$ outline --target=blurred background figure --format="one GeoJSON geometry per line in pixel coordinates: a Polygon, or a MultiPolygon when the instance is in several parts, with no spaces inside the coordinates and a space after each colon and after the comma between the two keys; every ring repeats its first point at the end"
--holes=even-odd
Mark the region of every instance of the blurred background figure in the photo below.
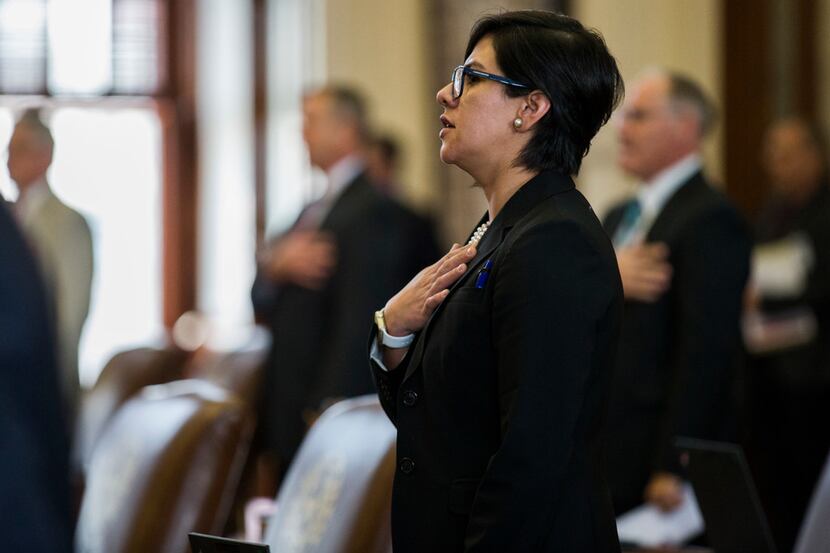
{"type": "Polygon", "coordinates": [[[0,331],[0,478],[0,532],[5,550],[38,553],[71,552],[72,517],[70,507],[68,450],[69,442],[53,329],[46,295],[36,263],[4,199],[0,196],[0,331]]]}
{"type": "MultiPolygon", "coordinates": [[[[830,123],[830,44],[830,1],[760,0],[749,11],[744,3],[713,0],[640,0],[635,4],[613,0],[338,0],[200,0],[181,2],[150,0],[88,0],[83,10],[68,0],[0,0],[0,143],[7,145],[24,110],[39,109],[57,145],[48,172],[48,189],[85,217],[94,237],[94,279],[92,299],[80,346],[79,375],[91,416],[88,459],[102,453],[95,446],[127,404],[149,386],[205,373],[163,339],[185,312],[202,312],[213,328],[203,350],[240,353],[254,317],[250,294],[257,270],[278,305],[302,296],[334,307],[333,290],[345,287],[347,240],[326,236],[325,209],[308,219],[315,250],[335,258],[317,292],[268,278],[266,238],[287,230],[305,205],[324,194],[307,158],[302,129],[304,92],[320,83],[348,81],[363,90],[372,109],[372,125],[398,142],[367,151],[366,168],[385,192],[371,194],[400,214],[392,198],[435,221],[443,244],[461,240],[486,207],[469,175],[437,159],[439,113],[432,92],[458,62],[470,24],[486,10],[535,8],[562,11],[601,31],[628,85],[643,68],[656,64],[683,72],[715,94],[723,119],[705,143],[706,176],[756,224],[762,243],[757,251],[790,253],[754,258],[804,269],[798,273],[756,271],[753,321],[771,321],[775,333],[753,352],[751,430],[760,440],[747,453],[753,469],[766,462],[768,471],[755,473],[764,498],[807,494],[806,468],[770,464],[790,449],[810,460],[809,447],[820,448],[821,385],[810,391],[804,381],[821,382],[822,368],[802,359],[822,357],[823,314],[809,292],[820,284],[823,247],[805,224],[796,233],[759,220],[805,220],[821,202],[810,200],[800,209],[768,190],[764,167],[757,161],[768,124],[794,112],[827,128],[830,123]],[[787,320],[803,325],[783,338],[780,329],[787,320]],[[251,251],[262,251],[259,267],[251,251]],[[813,368],[786,372],[786,366],[813,368]],[[373,150],[381,161],[376,171],[373,150]]],[[[2,372],[21,380],[3,392],[3,451],[20,451],[1,477],[6,485],[25,485],[31,502],[20,502],[18,491],[2,494],[16,503],[0,505],[23,530],[26,508],[53,518],[48,505],[34,505],[44,488],[63,494],[48,476],[28,486],[30,451],[63,451],[51,438],[52,408],[35,407],[50,397],[40,372],[19,367],[61,366],[60,359],[17,362],[19,326],[41,316],[39,308],[23,312],[28,288],[14,283],[0,289],[2,372]]],[[[657,221],[651,226],[657,238],[619,258],[638,263],[640,279],[628,280],[631,310],[663,309],[687,280],[676,246],[661,243],[657,221]]],[[[135,528],[133,502],[152,509],[155,529],[213,501],[188,495],[165,511],[154,508],[119,460],[86,475],[127,491],[120,511],[114,494],[107,494],[97,524],[102,531],[135,528]]],[[[618,148],[612,124],[599,131],[575,181],[601,218],[630,190],[615,161],[618,148]]],[[[668,416],[667,382],[635,371],[621,389],[631,403],[668,416]]],[[[285,359],[273,353],[271,368],[293,365],[290,338],[318,325],[304,314],[275,316],[265,307],[263,320],[280,322],[285,359]]],[[[20,229],[19,212],[38,204],[37,186],[27,193],[23,177],[8,176],[0,164],[0,190],[7,200],[23,199],[5,212],[20,229]]],[[[327,329],[303,346],[315,378],[330,358],[340,333],[327,329]]],[[[47,310],[59,293],[36,239],[21,229],[25,246],[44,280],[47,310]]],[[[432,261],[425,246],[391,237],[393,223],[378,232],[402,251],[401,265],[423,266],[432,261]]],[[[2,282],[24,282],[32,270],[6,261],[21,258],[17,253],[2,257],[2,282]]],[[[223,386],[246,379],[238,362],[211,363],[223,386]]],[[[181,481],[205,468],[178,458],[163,463],[181,481]]],[[[677,360],[674,340],[658,343],[661,378],[677,360]]],[[[60,338],[29,327],[39,349],[50,350],[60,338]]],[[[794,166],[799,173],[811,168],[809,139],[794,166]]],[[[69,370],[62,374],[58,390],[73,390],[76,376],[69,370]]],[[[680,312],[666,314],[667,327],[680,331],[680,312]]],[[[272,403],[283,401],[263,385],[254,385],[272,403]]],[[[350,186],[330,206],[332,219],[350,186]]],[[[725,252],[694,267],[718,265],[725,252]]],[[[627,449],[615,462],[637,463],[627,449]]],[[[148,488],[166,488],[166,483],[152,476],[148,488]]],[[[306,423],[298,416],[289,422],[303,432],[306,423]]],[[[74,245],[70,262],[87,256],[74,245]]],[[[362,348],[366,327],[354,327],[362,348]]],[[[11,144],[11,169],[20,160],[11,144]]]]}
{"type": "Polygon", "coordinates": [[[266,373],[263,427],[267,446],[276,456],[281,470],[290,463],[309,424],[324,407],[338,399],[374,392],[365,358],[366,327],[359,321],[372,321],[372,313],[382,306],[388,296],[414,274],[406,241],[410,234],[409,221],[401,217],[402,209],[381,193],[368,177],[362,151],[367,134],[366,106],[361,96],[348,88],[329,86],[306,94],[303,105],[303,135],[312,165],[324,171],[328,177],[325,195],[305,207],[291,229],[270,241],[260,255],[257,277],[252,290],[255,311],[273,332],[273,346],[266,373]]]}
{"type": "Polygon", "coordinates": [[[777,540],[783,550],[791,549],[811,494],[830,446],[830,428],[817,422],[830,420],[830,201],[826,143],[817,124],[798,118],[786,118],[773,123],[766,132],[761,159],[770,186],[769,195],[757,218],[755,226],[756,245],[745,332],[748,349],[753,352],[750,395],[751,417],[750,458],[756,471],[777,540]]]}
{"type": "Polygon", "coordinates": [[[393,136],[385,134],[379,134],[371,137],[368,141],[366,148],[366,163],[367,173],[379,189],[389,196],[397,196],[399,192],[399,169],[401,161],[401,148],[399,143],[393,136]]]}
{"type": "Polygon", "coordinates": [[[723,438],[731,408],[734,372],[740,349],[739,319],[741,300],[748,273],[750,242],[746,227],[733,206],[711,186],[703,172],[701,156],[702,141],[714,123],[714,106],[697,84],[684,76],[662,70],[651,70],[629,86],[618,129],[620,167],[640,181],[636,197],[612,209],[604,222],[616,248],[626,301],[608,424],[608,477],[617,513],[623,513],[646,500],[668,511],[682,503],[682,481],[673,442],[674,437],[723,438]]]}
{"type": "Polygon", "coordinates": [[[8,148],[8,174],[18,188],[19,194],[14,210],[19,222],[40,266],[50,299],[50,311],[55,319],[64,398],[71,420],[77,411],[80,398],[80,387],[78,369],[78,349],[82,331],[89,309],[93,272],[93,250],[90,230],[84,218],[77,212],[63,203],[52,191],[45,175],[52,162],[54,143],[50,130],[43,122],[36,110],[29,110],[24,113],[15,126],[8,148]]]}
{"type": "Polygon", "coordinates": [[[407,271],[413,275],[423,268],[435,262],[442,255],[436,232],[436,226],[431,218],[423,215],[408,207],[401,199],[400,168],[402,160],[402,146],[392,135],[376,134],[367,141],[365,158],[367,174],[380,191],[392,200],[393,207],[398,211],[397,218],[405,228],[407,239],[399,246],[409,248],[404,255],[408,265],[407,271]]]}

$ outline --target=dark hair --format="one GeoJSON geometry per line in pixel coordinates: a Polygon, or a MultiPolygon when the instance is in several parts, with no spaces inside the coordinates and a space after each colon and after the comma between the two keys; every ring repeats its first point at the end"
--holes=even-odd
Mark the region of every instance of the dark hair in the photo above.
{"type": "Polygon", "coordinates": [[[712,130],[717,118],[717,111],[713,102],[698,84],[690,78],[679,73],[667,71],[666,75],[669,82],[669,100],[675,105],[680,104],[688,106],[697,112],[700,128],[700,135],[705,136],[712,130]]]}
{"type": "Polygon", "coordinates": [[[386,134],[379,134],[372,137],[369,142],[372,147],[376,148],[381,155],[384,161],[392,165],[398,163],[400,156],[400,147],[398,142],[393,136],[386,134]]]}
{"type": "Polygon", "coordinates": [[[792,119],[802,125],[807,135],[817,150],[819,155],[823,161],[826,160],[826,156],[828,155],[828,145],[827,136],[824,131],[824,130],[815,120],[804,117],[795,117],[792,119]]]}
{"type": "MultiPolygon", "coordinates": [[[[576,174],[595,134],[607,121],[623,96],[624,85],[615,61],[599,32],[585,28],[578,20],[563,15],[545,11],[523,10],[486,16],[478,20],[471,31],[465,56],[468,57],[478,42],[486,36],[492,37],[497,62],[505,76],[543,92],[551,100],[551,109],[537,124],[534,134],[517,159],[517,164],[533,170],[552,169],[568,174],[576,174]]],[[[507,96],[516,97],[528,94],[528,89],[505,86],[507,96]]]]}

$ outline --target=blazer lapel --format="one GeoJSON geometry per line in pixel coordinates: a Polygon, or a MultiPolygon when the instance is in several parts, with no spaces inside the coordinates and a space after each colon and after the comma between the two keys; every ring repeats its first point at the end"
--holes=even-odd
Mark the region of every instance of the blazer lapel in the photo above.
{"type": "MultiPolygon", "coordinates": [[[[504,240],[511,228],[535,207],[552,195],[574,189],[575,185],[570,177],[550,172],[542,172],[527,182],[511,197],[491,224],[478,246],[476,255],[468,264],[467,271],[450,287],[449,295],[436,308],[420,333],[409,361],[406,365],[407,369],[403,380],[408,379],[419,367],[432,324],[440,315],[445,305],[460,286],[479,270],[480,265],[492,256],[504,240]]],[[[488,215],[486,212],[476,227],[487,220],[488,215]]]]}

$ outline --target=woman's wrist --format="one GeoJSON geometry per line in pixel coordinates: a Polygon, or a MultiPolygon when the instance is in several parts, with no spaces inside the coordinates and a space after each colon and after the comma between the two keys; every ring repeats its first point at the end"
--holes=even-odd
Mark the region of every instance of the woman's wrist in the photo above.
{"type": "Polygon", "coordinates": [[[389,301],[383,309],[384,313],[384,318],[386,326],[386,332],[391,336],[400,337],[409,335],[415,333],[403,325],[402,326],[396,311],[389,301]]]}

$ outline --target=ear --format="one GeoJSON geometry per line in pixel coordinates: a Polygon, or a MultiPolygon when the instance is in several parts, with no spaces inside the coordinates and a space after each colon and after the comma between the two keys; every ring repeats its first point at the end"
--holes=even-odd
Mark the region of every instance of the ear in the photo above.
{"type": "Polygon", "coordinates": [[[686,141],[694,141],[699,140],[703,133],[702,131],[700,118],[694,110],[683,105],[674,109],[674,125],[675,131],[680,138],[686,141]]]}
{"type": "Polygon", "coordinates": [[[531,130],[537,122],[541,120],[548,112],[551,106],[550,100],[542,90],[534,90],[523,98],[516,115],[523,121],[521,128],[515,129],[519,132],[525,132],[531,130]]]}

